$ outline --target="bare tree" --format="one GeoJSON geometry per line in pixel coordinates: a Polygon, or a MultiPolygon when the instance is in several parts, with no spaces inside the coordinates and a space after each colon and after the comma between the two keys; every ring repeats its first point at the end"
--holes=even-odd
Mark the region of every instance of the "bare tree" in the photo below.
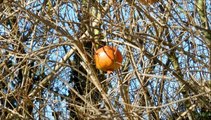
{"type": "Polygon", "coordinates": [[[210,95],[211,91],[211,49],[211,0],[155,0],[155,3],[140,0],[25,0],[0,0],[0,7],[0,113],[1,119],[115,119],[184,119],[209,119],[211,116],[211,99],[210,95]],[[105,45],[116,46],[121,52],[123,56],[123,62],[120,69],[109,75],[101,71],[96,69],[93,56],[96,50],[105,45]]]}

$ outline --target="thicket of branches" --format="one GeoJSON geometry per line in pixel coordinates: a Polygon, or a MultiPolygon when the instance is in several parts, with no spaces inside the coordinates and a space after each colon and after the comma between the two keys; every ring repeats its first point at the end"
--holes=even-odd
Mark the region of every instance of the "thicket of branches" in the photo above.
{"type": "Polygon", "coordinates": [[[207,119],[211,118],[211,82],[211,6],[211,0],[160,0],[156,3],[151,5],[144,5],[138,0],[0,0],[0,119],[114,119],[151,119],[207,119]],[[105,45],[117,46],[123,56],[123,62],[121,68],[110,75],[108,75],[96,69],[93,57],[95,50],[105,45]]]}

